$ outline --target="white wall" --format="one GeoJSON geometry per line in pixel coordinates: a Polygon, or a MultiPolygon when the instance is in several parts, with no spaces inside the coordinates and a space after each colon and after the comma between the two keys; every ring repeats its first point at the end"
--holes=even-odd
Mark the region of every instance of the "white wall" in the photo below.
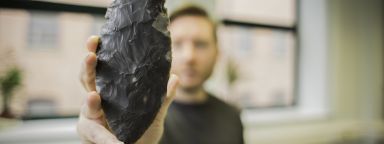
{"type": "MultiPolygon", "coordinates": [[[[383,33],[384,33],[383,26],[383,1],[379,0],[324,0],[326,5],[327,27],[327,31],[319,31],[319,29],[311,29],[312,33],[306,36],[326,34],[328,43],[313,43],[317,47],[326,46],[328,59],[326,63],[327,65],[328,82],[326,88],[330,91],[325,100],[329,103],[329,116],[323,118],[308,120],[303,120],[263,124],[257,124],[251,127],[247,127],[247,143],[274,144],[278,143],[291,144],[310,144],[347,143],[352,140],[361,139],[360,143],[374,143],[374,139],[378,138],[384,135],[384,126],[382,118],[383,110],[383,33]]],[[[301,10],[307,10],[309,12],[304,6],[318,3],[323,0],[301,0],[302,4],[301,10]]],[[[313,40],[307,37],[301,37],[302,44],[300,50],[306,50],[305,45],[310,45],[313,40]]],[[[318,25],[322,21],[316,21],[317,17],[312,17],[313,21],[313,25],[318,25]]],[[[324,63],[313,63],[313,68],[318,68],[318,66],[324,66],[324,63]]],[[[316,86],[309,83],[306,87],[316,86]]],[[[314,77],[308,80],[315,80],[319,77],[314,77]]],[[[315,11],[319,7],[311,7],[315,11]]],[[[320,73],[314,70],[313,74],[320,73]]],[[[308,26],[303,26],[305,31],[308,26]]]]}

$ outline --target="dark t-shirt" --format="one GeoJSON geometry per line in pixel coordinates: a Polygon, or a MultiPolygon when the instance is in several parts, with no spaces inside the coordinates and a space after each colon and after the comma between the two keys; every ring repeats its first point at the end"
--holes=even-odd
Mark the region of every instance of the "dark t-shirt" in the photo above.
{"type": "Polygon", "coordinates": [[[243,144],[243,129],[242,124],[240,118],[240,111],[237,109],[227,104],[211,95],[209,95],[207,101],[203,103],[199,104],[185,104],[173,102],[170,107],[166,118],[165,123],[164,133],[162,138],[160,144],[243,144]]]}

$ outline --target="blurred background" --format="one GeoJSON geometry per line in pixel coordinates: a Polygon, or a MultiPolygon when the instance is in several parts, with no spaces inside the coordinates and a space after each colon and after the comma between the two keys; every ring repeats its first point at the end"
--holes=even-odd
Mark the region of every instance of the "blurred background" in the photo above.
{"type": "MultiPolygon", "coordinates": [[[[383,97],[384,35],[384,1],[379,0],[201,0],[167,0],[166,5],[170,13],[184,4],[194,4],[205,8],[218,24],[220,56],[213,75],[204,87],[220,98],[242,109],[242,119],[245,129],[245,140],[247,144],[372,144],[384,143],[384,101],[383,97]]],[[[41,0],[37,1],[23,0],[6,0],[0,2],[0,113],[0,143],[8,144],[15,143],[57,144],[79,143],[75,127],[79,110],[86,94],[79,81],[80,66],[86,55],[85,42],[90,35],[97,35],[105,21],[104,13],[111,0],[41,0]]]]}

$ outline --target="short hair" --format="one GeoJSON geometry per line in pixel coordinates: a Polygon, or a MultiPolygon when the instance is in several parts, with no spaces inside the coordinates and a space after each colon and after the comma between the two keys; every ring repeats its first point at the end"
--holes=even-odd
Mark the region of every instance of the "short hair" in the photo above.
{"type": "Polygon", "coordinates": [[[217,44],[217,34],[216,25],[212,18],[209,16],[208,12],[203,9],[203,8],[193,5],[189,5],[180,8],[170,14],[170,22],[172,22],[178,18],[185,16],[195,16],[202,17],[209,21],[211,24],[213,29],[212,33],[214,38],[214,40],[217,44]]]}

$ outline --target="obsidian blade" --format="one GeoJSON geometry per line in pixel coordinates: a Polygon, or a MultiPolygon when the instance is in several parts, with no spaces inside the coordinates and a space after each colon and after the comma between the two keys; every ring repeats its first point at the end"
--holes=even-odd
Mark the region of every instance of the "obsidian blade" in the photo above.
{"type": "Polygon", "coordinates": [[[153,121],[161,105],[167,90],[167,85],[171,63],[171,42],[168,29],[169,19],[164,4],[165,0],[114,0],[108,9],[105,16],[107,20],[101,31],[101,37],[97,53],[96,80],[97,89],[101,96],[102,100],[102,106],[109,126],[118,139],[128,144],[134,143],[140,138],[153,121]]]}

